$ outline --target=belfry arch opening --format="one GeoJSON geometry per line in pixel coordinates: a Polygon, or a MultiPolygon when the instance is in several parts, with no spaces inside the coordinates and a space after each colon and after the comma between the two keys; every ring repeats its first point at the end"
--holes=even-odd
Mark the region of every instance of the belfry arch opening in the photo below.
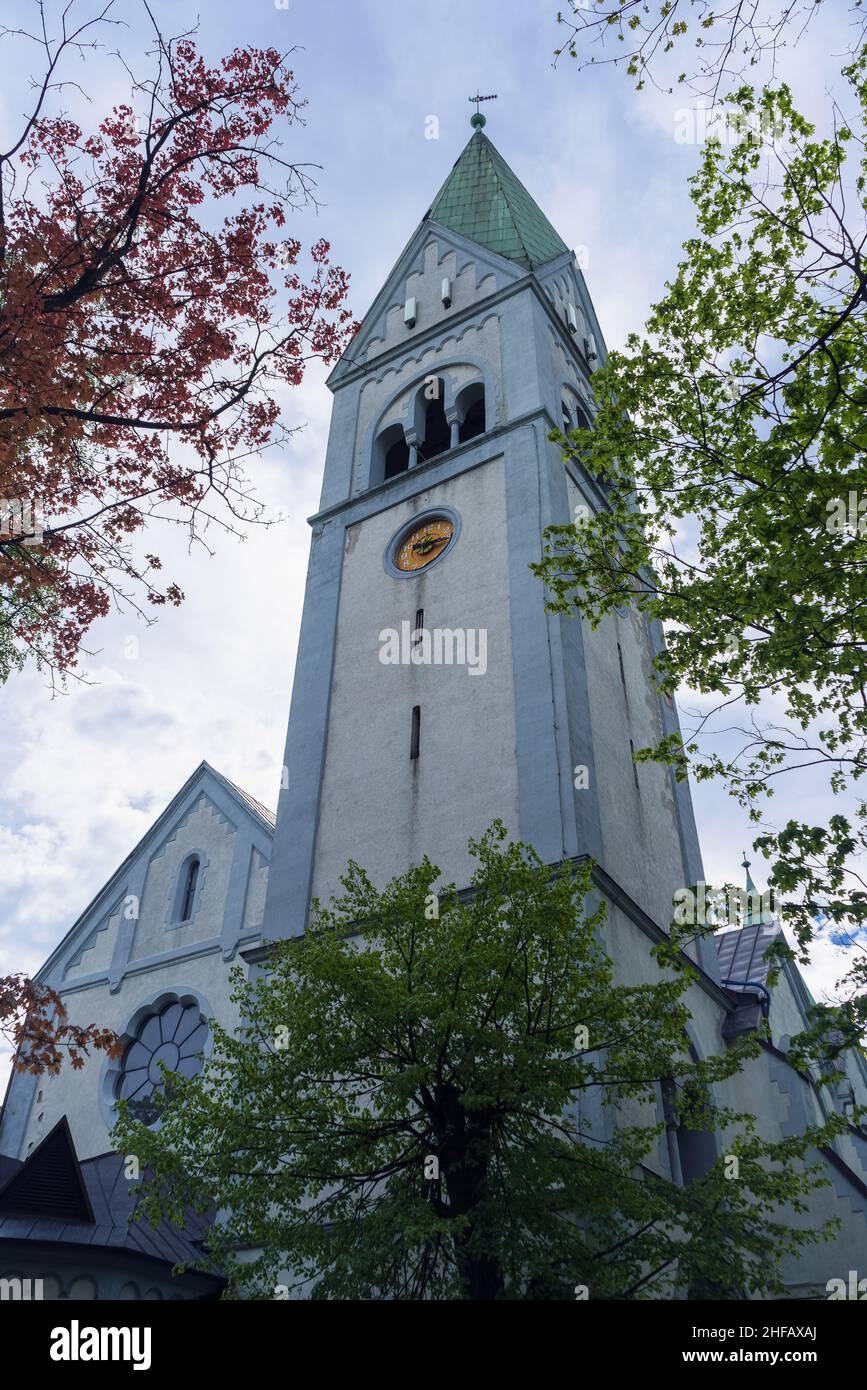
{"type": "Polygon", "coordinates": [[[420,461],[428,460],[449,449],[451,441],[451,433],[445,411],[445,385],[442,378],[431,378],[419,394],[418,402],[421,428],[419,429],[420,441],[418,450],[420,461]]]}
{"type": "Polygon", "coordinates": [[[474,382],[463,388],[456,398],[459,425],[458,436],[460,443],[464,443],[484,433],[486,428],[485,395],[483,382],[474,382]]]}
{"type": "Polygon", "coordinates": [[[409,466],[409,449],[404,434],[403,427],[399,424],[394,424],[380,434],[376,443],[376,468],[374,478],[375,482],[385,481],[407,470],[409,466]]]}

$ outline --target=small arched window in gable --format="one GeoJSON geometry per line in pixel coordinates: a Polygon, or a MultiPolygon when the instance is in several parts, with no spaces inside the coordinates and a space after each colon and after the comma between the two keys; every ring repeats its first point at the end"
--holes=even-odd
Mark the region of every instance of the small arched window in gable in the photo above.
{"type": "Polygon", "coordinates": [[[173,919],[176,924],[183,924],[191,921],[194,913],[201,869],[200,857],[196,854],[188,857],[181,866],[177,880],[173,919]]]}
{"type": "Polygon", "coordinates": [[[462,389],[457,398],[459,425],[459,442],[464,443],[484,433],[486,428],[485,394],[483,382],[474,382],[462,389]]]}
{"type": "Polygon", "coordinates": [[[200,864],[198,858],[194,857],[188,864],[184,882],[184,886],[180,917],[181,922],[189,921],[192,915],[200,864]]]}

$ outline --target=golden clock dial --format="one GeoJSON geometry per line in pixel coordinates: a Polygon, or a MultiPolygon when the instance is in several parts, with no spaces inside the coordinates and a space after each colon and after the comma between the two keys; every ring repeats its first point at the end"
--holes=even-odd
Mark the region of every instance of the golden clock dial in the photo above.
{"type": "Polygon", "coordinates": [[[401,570],[408,572],[421,569],[439,556],[450,541],[454,533],[454,524],[443,517],[421,524],[406,536],[399,547],[395,556],[395,564],[401,570]]]}

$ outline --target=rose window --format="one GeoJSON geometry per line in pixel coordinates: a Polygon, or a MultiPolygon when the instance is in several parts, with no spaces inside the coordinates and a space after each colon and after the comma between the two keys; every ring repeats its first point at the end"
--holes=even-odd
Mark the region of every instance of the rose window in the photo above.
{"type": "Polygon", "coordinates": [[[125,1049],[115,1090],[116,1098],[128,1101],[134,1118],[151,1125],[159,1118],[160,1100],[165,1100],[164,1078],[160,1069],[162,1064],[170,1071],[188,1079],[197,1075],[203,1068],[203,1050],[208,1034],[207,1024],[196,1004],[175,1001],[167,1004],[157,1013],[152,1014],[139,1025],[136,1036],[125,1049]]]}

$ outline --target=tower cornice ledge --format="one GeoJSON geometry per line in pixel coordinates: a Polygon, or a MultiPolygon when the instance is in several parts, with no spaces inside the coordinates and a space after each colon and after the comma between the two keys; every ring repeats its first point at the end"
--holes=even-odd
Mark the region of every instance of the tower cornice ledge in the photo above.
{"type": "MultiPolygon", "coordinates": [[[[556,427],[549,411],[543,406],[517,416],[485,432],[485,434],[418,464],[414,468],[323,509],[307,518],[310,527],[320,525],[348,512],[358,514],[357,520],[384,511],[450,478],[453,473],[465,472],[489,462],[503,451],[495,446],[497,441],[518,429],[542,419],[551,428],[556,427]],[[476,450],[480,457],[469,465],[466,458],[476,450]]],[[[353,524],[354,514],[346,524],[353,524]]]]}
{"type": "MultiPolygon", "coordinates": [[[[518,429],[542,421],[548,429],[559,428],[549,411],[543,406],[517,416],[478,437],[419,464],[413,469],[325,508],[306,519],[311,527],[320,526],[341,516],[347,517],[346,525],[389,509],[398,503],[405,501],[460,472],[466,473],[489,462],[502,451],[494,447],[486,447],[518,429]],[[476,449],[480,457],[468,465],[466,458],[476,449]]],[[[604,496],[593,476],[582,467],[581,487],[588,488],[598,507],[604,506],[604,496]]]]}
{"type": "MultiPolygon", "coordinates": [[[[668,941],[668,933],[638,905],[611,875],[597,863],[592,866],[592,882],[605,898],[620,909],[641,932],[656,944],[668,941]]],[[[682,950],[678,952],[684,964],[689,966],[695,973],[695,983],[728,1014],[738,1003],[736,996],[721,986],[709,975],[700,962],[682,950]]],[[[271,953],[273,941],[260,940],[238,950],[240,955],[248,964],[261,964],[271,953]]],[[[586,854],[580,854],[564,860],[577,868],[586,864],[592,857],[586,854]]],[[[464,902],[470,898],[472,889],[466,888],[459,891],[458,897],[464,902]]],[[[553,871],[560,866],[557,862],[547,865],[553,871]]]]}

